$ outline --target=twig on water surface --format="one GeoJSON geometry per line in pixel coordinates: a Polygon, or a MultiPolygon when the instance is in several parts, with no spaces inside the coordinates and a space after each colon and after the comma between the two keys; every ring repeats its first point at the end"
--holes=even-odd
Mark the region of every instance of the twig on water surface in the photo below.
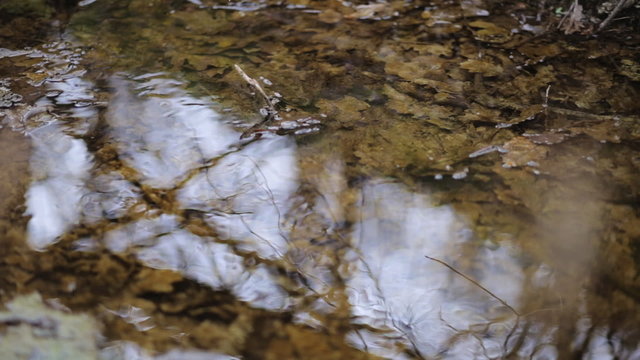
{"type": "Polygon", "coordinates": [[[239,65],[234,64],[234,68],[247,84],[257,92],[263,100],[266,106],[261,109],[261,114],[265,116],[263,119],[242,133],[240,137],[241,139],[253,136],[255,134],[254,139],[258,139],[261,135],[260,131],[265,129],[260,129],[263,125],[278,117],[278,113],[271,99],[260,85],[258,81],[250,77],[243,71],[239,65]],[[263,109],[266,113],[262,113],[263,109]]]}
{"type": "Polygon", "coordinates": [[[234,64],[234,68],[245,81],[255,90],[260,94],[265,103],[267,107],[268,112],[273,115],[277,114],[277,111],[273,105],[270,98],[262,88],[257,80],[254,79],[249,76],[241,69],[239,65],[234,64]]]}
{"type": "Polygon", "coordinates": [[[445,262],[436,258],[425,255],[427,259],[437,262],[446,267],[455,273],[464,278],[478,287],[495,299],[501,303],[511,311],[517,316],[520,317],[520,313],[511,306],[505,301],[486,288],[476,281],[453,267],[445,262]]]}

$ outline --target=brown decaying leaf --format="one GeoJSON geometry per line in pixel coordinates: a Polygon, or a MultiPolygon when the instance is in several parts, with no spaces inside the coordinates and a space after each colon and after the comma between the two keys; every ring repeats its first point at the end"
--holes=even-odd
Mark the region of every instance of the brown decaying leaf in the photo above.
{"type": "Polygon", "coordinates": [[[316,105],[330,120],[333,119],[337,120],[341,126],[346,127],[354,126],[356,122],[360,121],[363,117],[361,112],[369,108],[369,104],[354,97],[350,96],[346,96],[337,101],[331,101],[326,99],[322,99],[317,102],[316,105]]]}
{"type": "Polygon", "coordinates": [[[507,42],[512,38],[512,34],[510,30],[487,21],[481,20],[476,20],[468,24],[472,29],[474,36],[477,40],[489,43],[494,43],[498,44],[507,42]]]}
{"type": "Polygon", "coordinates": [[[490,77],[497,76],[502,74],[504,70],[502,66],[487,60],[479,60],[471,59],[465,61],[461,63],[460,67],[472,73],[479,73],[486,77],[490,77]]]}
{"type": "Polygon", "coordinates": [[[524,137],[518,137],[514,138],[506,143],[505,143],[503,147],[507,152],[502,154],[503,166],[510,168],[524,166],[537,166],[539,162],[547,156],[548,150],[547,148],[536,144],[524,137]]]}

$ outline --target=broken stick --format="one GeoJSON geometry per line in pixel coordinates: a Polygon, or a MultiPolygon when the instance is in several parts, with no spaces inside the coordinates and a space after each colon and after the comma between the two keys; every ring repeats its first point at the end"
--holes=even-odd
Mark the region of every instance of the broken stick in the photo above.
{"type": "MultiPolygon", "coordinates": [[[[260,94],[266,105],[268,111],[271,116],[276,115],[277,111],[272,103],[270,98],[262,88],[257,80],[254,79],[249,76],[241,69],[239,65],[234,64],[234,68],[247,83],[256,91],[260,94]]],[[[265,121],[269,119],[270,115],[265,118],[265,121]]]]}

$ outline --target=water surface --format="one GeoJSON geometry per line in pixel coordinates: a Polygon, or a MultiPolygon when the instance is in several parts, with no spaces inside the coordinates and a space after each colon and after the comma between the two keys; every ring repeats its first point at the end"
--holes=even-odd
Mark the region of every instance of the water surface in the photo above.
{"type": "MultiPolygon", "coordinates": [[[[2,85],[0,160],[4,175],[0,183],[2,235],[0,296],[7,309],[0,317],[6,341],[51,312],[64,325],[67,318],[56,313],[67,309],[92,330],[81,358],[128,359],[343,359],[376,358],[403,359],[634,359],[639,357],[638,209],[639,127],[638,36],[568,39],[544,30],[545,21],[514,3],[393,1],[377,3],[326,1],[104,1],[82,2],[59,39],[31,48],[0,48],[0,66],[11,74],[2,85]],[[16,296],[35,292],[41,294],[23,302],[49,305],[27,317],[16,296]],[[273,104],[269,106],[233,65],[258,82],[273,104]]],[[[18,349],[53,349],[38,340],[6,349],[21,358],[18,349]]]]}

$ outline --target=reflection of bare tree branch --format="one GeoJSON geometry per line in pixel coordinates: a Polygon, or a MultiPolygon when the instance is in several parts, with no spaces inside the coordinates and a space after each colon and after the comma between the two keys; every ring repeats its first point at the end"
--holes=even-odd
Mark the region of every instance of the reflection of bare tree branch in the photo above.
{"type": "MultiPolygon", "coordinates": [[[[408,341],[411,345],[412,349],[412,355],[420,359],[425,359],[418,348],[415,335],[413,333],[412,324],[411,320],[408,325],[409,331],[407,331],[399,326],[396,321],[395,317],[392,313],[383,292],[378,279],[374,274],[371,267],[357,247],[350,247],[351,250],[355,252],[365,269],[365,273],[369,275],[370,279],[374,282],[375,289],[384,306],[386,318],[391,321],[393,328],[401,334],[404,340],[408,341]]],[[[364,209],[366,200],[364,192],[361,197],[360,209],[364,209]]],[[[361,210],[359,213],[360,223],[363,223],[363,214],[361,210]]],[[[363,243],[363,231],[360,231],[360,243],[363,243]]]]}
{"type": "Polygon", "coordinates": [[[528,333],[530,327],[530,323],[528,322],[525,323],[522,330],[519,334],[515,344],[509,349],[509,342],[512,337],[515,333],[519,326],[520,320],[519,315],[516,319],[516,322],[505,339],[503,343],[503,348],[505,353],[504,358],[509,359],[517,353],[517,350],[521,348],[528,333]]]}
{"type": "Polygon", "coordinates": [[[205,171],[205,178],[207,182],[217,197],[217,200],[221,201],[224,208],[224,210],[220,209],[213,210],[218,211],[227,214],[250,214],[254,213],[250,211],[244,212],[236,212],[235,210],[229,209],[232,207],[228,203],[239,196],[248,193],[249,189],[239,191],[235,192],[231,195],[223,196],[218,192],[216,187],[213,183],[210,178],[209,172],[212,168],[206,168],[205,171]]]}
{"type": "Polygon", "coordinates": [[[309,190],[311,191],[317,195],[320,199],[322,199],[329,214],[334,224],[337,224],[338,222],[337,218],[332,209],[329,202],[324,194],[318,189],[314,187],[309,190]]]}
{"type": "MultiPolygon", "coordinates": [[[[183,187],[187,183],[196,175],[202,171],[207,171],[207,176],[209,170],[217,165],[219,161],[225,158],[229,155],[240,152],[247,146],[257,140],[253,139],[248,141],[236,144],[237,145],[228,151],[223,153],[216,157],[211,159],[205,160],[201,149],[198,145],[198,149],[203,159],[203,165],[192,169],[188,171],[184,177],[180,180],[172,190],[175,191],[183,187]]],[[[210,183],[214,191],[218,195],[213,184],[210,183]]]]}
{"type": "MultiPolygon", "coordinates": [[[[374,274],[371,267],[357,248],[352,247],[352,250],[355,251],[359,259],[365,268],[365,272],[369,275],[370,279],[374,282],[376,291],[379,295],[380,299],[384,305],[386,318],[390,320],[394,328],[411,344],[414,356],[420,359],[425,359],[419,350],[413,333],[412,326],[409,326],[409,332],[406,331],[398,326],[394,316],[391,311],[380,285],[378,278],[374,274]]],[[[363,192],[359,209],[365,209],[365,195],[363,192]]],[[[359,213],[360,217],[360,223],[363,223],[363,214],[361,210],[359,213]]],[[[360,231],[360,243],[362,243],[363,231],[360,231]]]]}
{"type": "Polygon", "coordinates": [[[355,330],[355,332],[358,337],[361,341],[364,348],[364,351],[367,352],[369,351],[369,348],[367,343],[363,337],[359,330],[355,330]]]}
{"type": "Polygon", "coordinates": [[[257,238],[268,244],[277,255],[279,258],[283,258],[284,256],[269,240],[263,237],[259,234],[255,232],[245,220],[243,216],[241,214],[239,217],[241,221],[247,230],[253,235],[257,238]]]}
{"type": "Polygon", "coordinates": [[[595,330],[595,328],[592,324],[587,331],[583,340],[579,347],[577,345],[576,348],[576,354],[579,355],[588,353],[588,347],[595,330]]]}
{"type": "Polygon", "coordinates": [[[276,211],[277,217],[277,225],[280,235],[285,242],[289,243],[289,238],[284,235],[284,231],[282,230],[281,221],[282,216],[279,208],[276,202],[273,192],[269,186],[268,181],[265,175],[256,161],[247,155],[243,155],[252,162],[262,177],[264,181],[264,187],[276,211]]]}
{"type": "Polygon", "coordinates": [[[468,276],[462,273],[445,262],[441,260],[425,255],[426,258],[439,263],[448,268],[454,272],[472,283],[481,289],[492,297],[497,300],[519,317],[521,316],[517,311],[502,299],[480,284],[468,276]]]}
{"type": "MultiPolygon", "coordinates": [[[[240,216],[241,221],[248,231],[253,235],[266,243],[272,248],[279,258],[289,263],[299,277],[299,279],[303,284],[306,287],[312,292],[317,295],[321,297],[321,294],[317,293],[308,283],[307,278],[312,278],[324,284],[322,285],[328,285],[325,281],[300,269],[290,262],[285,255],[280,252],[269,240],[263,237],[259,234],[255,232],[245,220],[243,216],[240,216]]],[[[291,289],[285,289],[289,291],[291,289]]],[[[329,301],[327,303],[331,305],[329,301]]]]}
{"type": "MultiPolygon", "coordinates": [[[[536,345],[532,351],[529,357],[530,360],[534,360],[539,358],[541,358],[536,356],[538,352],[539,351],[545,347],[549,346],[547,347],[555,348],[555,346],[553,344],[549,343],[541,343],[537,345],[536,345]]],[[[575,358],[577,359],[581,359],[584,357],[580,356],[579,356],[575,358]]]]}
{"type": "Polygon", "coordinates": [[[505,353],[505,359],[511,356],[522,344],[526,335],[529,324],[525,324],[525,330],[521,333],[515,346],[508,352],[508,342],[514,334],[519,325],[521,314],[505,301],[473,279],[441,260],[425,255],[427,259],[437,262],[446,267],[452,271],[475,285],[492,297],[497,300],[516,315],[516,322],[505,339],[503,346],[505,353]]]}
{"type": "MultiPolygon", "coordinates": [[[[326,286],[328,285],[325,281],[315,276],[305,272],[297,267],[274,245],[270,241],[253,230],[250,225],[242,215],[244,213],[233,212],[234,215],[240,215],[239,218],[247,230],[254,236],[268,245],[273,250],[277,257],[288,263],[288,266],[276,265],[272,263],[271,265],[288,272],[293,268],[298,277],[300,282],[317,296],[312,298],[323,297],[323,296],[315,291],[308,283],[307,278],[311,278],[316,280],[326,286]]],[[[282,216],[273,192],[268,183],[267,178],[257,162],[250,156],[242,155],[252,162],[263,180],[264,189],[277,214],[277,225],[280,237],[288,243],[290,243],[290,239],[286,236],[282,227],[282,216]]],[[[207,174],[207,179],[213,188],[213,184],[208,180],[208,172],[207,174]]],[[[234,252],[239,253],[238,250],[234,248],[234,252]]],[[[292,291],[292,289],[285,289],[288,291],[292,291]]],[[[330,302],[326,302],[330,305],[333,306],[330,302]]],[[[244,254],[240,256],[246,257],[244,254]]],[[[238,195],[239,194],[235,194],[234,197],[238,195]]]]}
{"type": "MultiPolygon", "coordinates": [[[[421,359],[425,359],[419,350],[416,341],[416,337],[413,331],[412,327],[412,323],[411,319],[413,316],[410,318],[408,323],[406,327],[408,327],[410,331],[406,331],[400,328],[396,323],[396,319],[391,315],[389,310],[387,309],[388,314],[391,321],[394,327],[401,333],[402,333],[411,344],[414,353],[417,358],[421,359]]],[[[383,300],[384,302],[384,297],[381,297],[383,300]]]]}
{"type": "MultiPolygon", "coordinates": [[[[440,309],[439,314],[439,318],[444,324],[455,332],[455,335],[449,339],[447,348],[451,348],[456,342],[457,344],[458,339],[465,335],[471,336],[476,339],[482,350],[484,355],[488,359],[492,359],[488,354],[487,350],[481,338],[477,335],[475,331],[467,330],[462,331],[458,329],[445,320],[442,315],[442,311],[440,309]]],[[[487,323],[482,331],[487,332],[491,323],[487,323]]]]}

